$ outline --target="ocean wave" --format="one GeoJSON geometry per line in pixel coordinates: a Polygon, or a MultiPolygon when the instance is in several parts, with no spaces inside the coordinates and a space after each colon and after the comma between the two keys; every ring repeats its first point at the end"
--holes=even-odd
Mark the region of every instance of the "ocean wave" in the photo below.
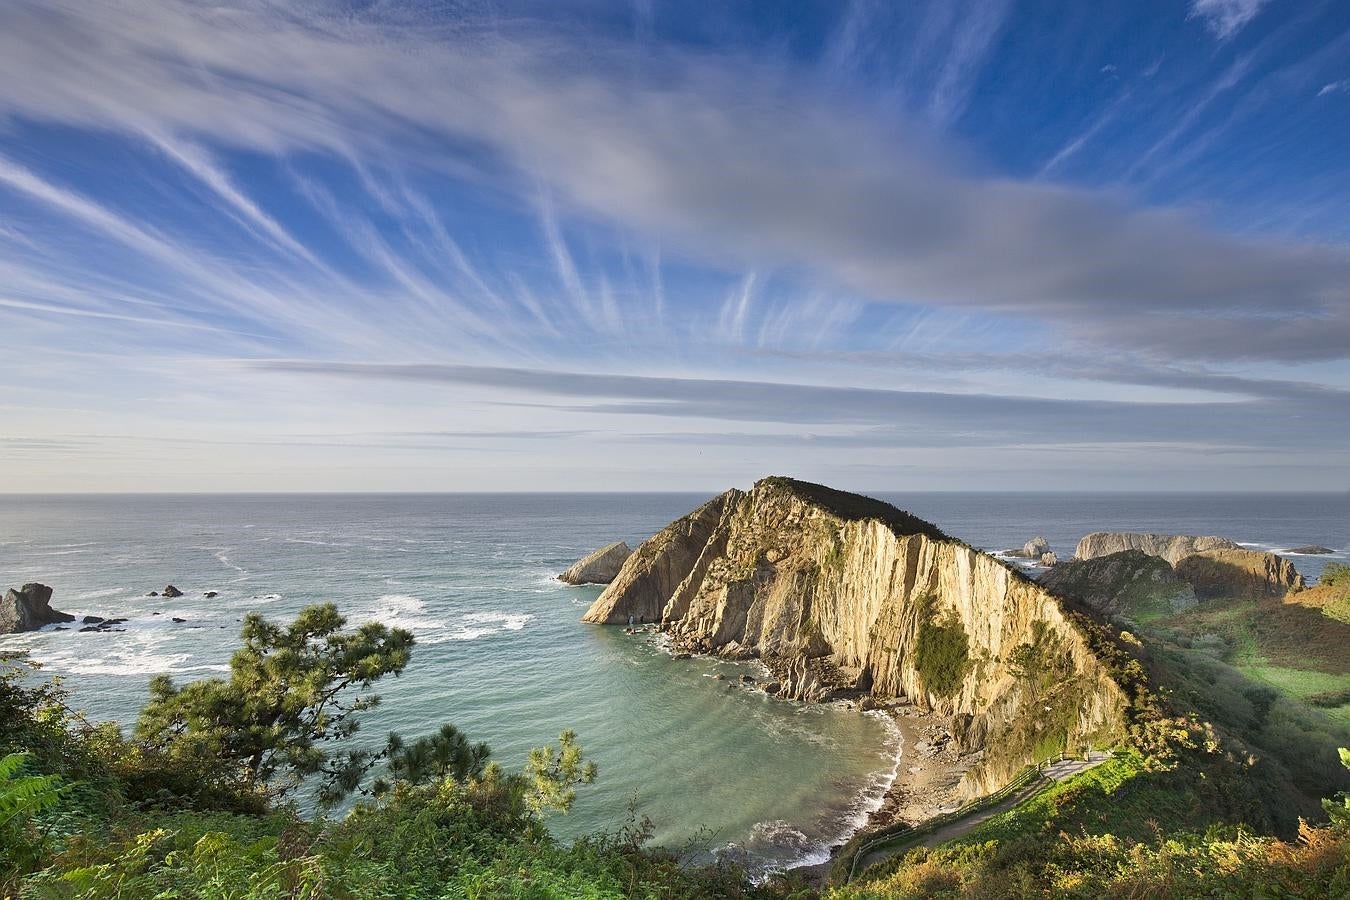
{"type": "Polygon", "coordinates": [[[75,594],[70,596],[69,601],[73,602],[96,599],[118,595],[124,593],[127,589],[118,587],[114,588],[101,589],[75,594]]]}

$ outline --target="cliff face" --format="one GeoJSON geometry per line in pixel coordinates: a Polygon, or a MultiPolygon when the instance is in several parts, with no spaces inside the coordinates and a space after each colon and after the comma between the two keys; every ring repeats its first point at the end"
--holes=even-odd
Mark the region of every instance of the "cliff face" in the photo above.
{"type": "Polygon", "coordinates": [[[593,622],[626,622],[629,613],[659,612],[666,630],[691,650],[761,657],[782,679],[782,694],[795,699],[817,699],[832,688],[854,689],[881,698],[904,697],[955,718],[953,734],[964,751],[984,751],[980,763],[966,775],[965,793],[975,795],[998,788],[1035,758],[1115,741],[1124,731],[1124,695],[1089,649],[1081,625],[1053,594],[989,556],[950,539],[934,526],[877,501],[785,479],[761,480],[749,493],[728,492],[644,543],[584,618],[593,622]],[[701,549],[692,549],[698,536],[707,534],[701,549]]]}
{"type": "Polygon", "coordinates": [[[1216,536],[1169,535],[1127,532],[1093,532],[1083,537],[1077,545],[1075,558],[1085,560],[1129,550],[1139,550],[1150,555],[1162,557],[1174,565],[1186,556],[1212,550],[1239,550],[1240,546],[1228,539],[1216,536]]]}
{"type": "Polygon", "coordinates": [[[640,545],[626,560],[614,579],[583,616],[583,621],[596,624],[627,624],[630,619],[658,622],[665,606],[702,554],[725,511],[742,495],[739,491],[731,490],[709,501],[691,513],[677,520],[640,545]]]}
{"type": "Polygon", "coordinates": [[[1220,598],[1264,599],[1284,597],[1286,593],[1303,590],[1306,586],[1303,577],[1290,562],[1275,554],[1241,549],[1221,549],[1194,554],[1179,561],[1176,565],[1177,574],[1192,584],[1198,596],[1205,599],[1220,598]]]}

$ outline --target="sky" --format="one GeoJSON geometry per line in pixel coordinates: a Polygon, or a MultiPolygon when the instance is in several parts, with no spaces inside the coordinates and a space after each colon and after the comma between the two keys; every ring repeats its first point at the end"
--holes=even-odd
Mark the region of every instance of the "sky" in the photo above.
{"type": "Polygon", "coordinates": [[[1350,6],[1342,0],[796,2],[165,2],[161,0],[2,0],[0,13],[0,492],[212,491],[717,490],[781,473],[857,490],[1349,490],[1350,467],[1350,6]]]}

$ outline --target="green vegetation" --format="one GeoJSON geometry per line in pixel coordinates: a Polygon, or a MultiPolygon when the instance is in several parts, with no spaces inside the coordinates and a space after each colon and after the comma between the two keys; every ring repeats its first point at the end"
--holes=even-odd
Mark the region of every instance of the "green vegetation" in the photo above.
{"type": "Polygon", "coordinates": [[[369,688],[383,676],[401,672],[411,659],[412,635],[373,623],[349,630],[333,606],[308,607],[287,627],[249,616],[228,679],[211,679],[182,686],[158,678],[131,739],[112,726],[91,724],[69,709],[66,691],[20,655],[0,657],[0,897],[363,898],[469,898],[774,897],[791,892],[785,881],[756,888],[735,865],[686,866],[676,854],[647,847],[652,825],[634,815],[614,832],[562,845],[549,834],[543,816],[570,810],[578,790],[598,775],[571,731],[531,753],[522,772],[509,773],[489,761],[490,751],[450,726],[408,742],[394,734],[378,749],[351,747],[361,712],[378,701],[369,688]],[[329,805],[352,793],[360,799],[343,815],[304,819],[288,799],[311,784],[329,805]]]}
{"type": "MultiPolygon", "coordinates": [[[[1200,759],[1208,752],[1196,747],[1198,756],[1163,770],[1138,753],[1128,753],[1059,784],[981,824],[959,838],[935,848],[918,848],[873,868],[854,884],[828,893],[832,900],[871,898],[970,897],[1284,897],[1345,896],[1350,886],[1350,822],[1336,821],[1326,827],[1300,826],[1297,844],[1256,836],[1240,825],[1225,824],[1231,811],[1219,790],[1202,782],[1212,769],[1200,759]]],[[[1340,796],[1328,809],[1347,801],[1340,796]]]]}
{"type": "Polygon", "coordinates": [[[936,602],[935,596],[927,595],[921,599],[919,606],[919,621],[915,644],[915,665],[926,690],[940,697],[952,697],[960,688],[969,664],[969,645],[968,638],[959,620],[949,611],[939,616],[934,609],[936,602]]]}

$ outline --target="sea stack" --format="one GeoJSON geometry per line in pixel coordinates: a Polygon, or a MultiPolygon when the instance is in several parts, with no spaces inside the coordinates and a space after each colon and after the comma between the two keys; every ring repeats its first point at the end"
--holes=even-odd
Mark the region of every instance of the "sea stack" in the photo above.
{"type": "Polygon", "coordinates": [[[718,496],[640,545],[583,619],[595,623],[626,623],[630,616],[660,621],[680,651],[757,657],[771,669],[784,699],[815,700],[843,694],[887,700],[904,696],[920,706],[952,717],[954,739],[962,752],[985,752],[965,777],[961,792],[972,797],[1001,787],[1046,747],[1110,746],[1125,730],[1126,696],[1090,648],[1089,630],[1101,628],[1044,588],[993,557],[947,536],[936,526],[880,501],[786,478],[761,479],[749,492],[732,490],[718,496]],[[1060,688],[1033,701],[1021,684],[1015,650],[1061,672],[1060,688]]]}
{"type": "Polygon", "coordinates": [[[53,592],[51,587],[38,583],[28,583],[17,589],[8,589],[0,603],[0,635],[37,630],[48,624],[74,622],[75,616],[51,608],[50,603],[53,592]]]}
{"type": "Polygon", "coordinates": [[[613,581],[633,551],[624,541],[617,541],[600,548],[583,557],[558,576],[558,580],[574,585],[591,584],[608,584],[613,581]]]}

